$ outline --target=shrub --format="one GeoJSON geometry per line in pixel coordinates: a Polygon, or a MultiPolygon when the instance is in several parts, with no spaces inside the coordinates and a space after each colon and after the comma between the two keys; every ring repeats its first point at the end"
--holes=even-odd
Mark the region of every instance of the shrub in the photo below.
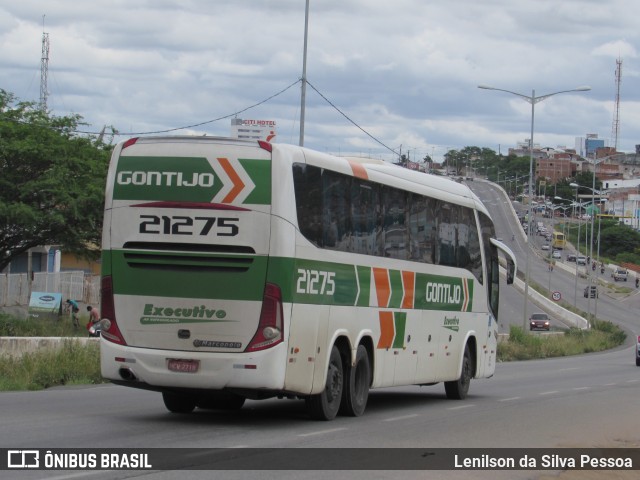
{"type": "Polygon", "coordinates": [[[68,339],[57,349],[48,349],[26,354],[20,358],[0,357],[0,390],[39,390],[55,386],[79,384],[97,384],[103,382],[100,371],[99,345],[95,343],[84,345],[73,339],[68,339]]]}

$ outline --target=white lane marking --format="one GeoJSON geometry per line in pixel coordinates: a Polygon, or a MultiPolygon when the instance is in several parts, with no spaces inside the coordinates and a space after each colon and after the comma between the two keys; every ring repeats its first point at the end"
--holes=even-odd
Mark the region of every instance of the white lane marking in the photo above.
{"type": "Polygon", "coordinates": [[[476,405],[474,404],[468,404],[470,405],[466,405],[460,406],[447,408],[447,410],[459,410],[468,408],[473,407],[476,405]]]}
{"type": "Polygon", "coordinates": [[[417,414],[409,414],[411,415],[407,415],[398,417],[394,417],[383,420],[383,421],[388,422],[404,420],[417,417],[418,416],[420,416],[417,414]]]}
{"type": "Polygon", "coordinates": [[[511,398],[506,398],[498,400],[498,401],[503,402],[514,401],[519,399],[522,397],[509,397],[511,398]]]}
{"type": "Polygon", "coordinates": [[[559,392],[557,391],[548,391],[546,392],[541,392],[537,395],[549,395],[554,394],[559,392]]]}
{"type": "Polygon", "coordinates": [[[320,435],[346,430],[346,428],[333,428],[335,429],[330,429],[312,432],[304,434],[300,434],[296,436],[300,437],[306,437],[320,435]]]}

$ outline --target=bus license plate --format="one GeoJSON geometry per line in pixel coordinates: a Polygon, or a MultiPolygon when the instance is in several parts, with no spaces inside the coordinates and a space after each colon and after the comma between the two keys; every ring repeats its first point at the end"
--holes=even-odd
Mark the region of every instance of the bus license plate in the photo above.
{"type": "Polygon", "coordinates": [[[168,369],[171,371],[185,373],[196,373],[199,368],[199,360],[181,359],[168,359],[168,369]]]}

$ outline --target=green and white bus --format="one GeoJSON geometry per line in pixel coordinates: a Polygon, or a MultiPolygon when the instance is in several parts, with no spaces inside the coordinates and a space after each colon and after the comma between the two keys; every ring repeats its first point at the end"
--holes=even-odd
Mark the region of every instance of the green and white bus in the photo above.
{"type": "Polygon", "coordinates": [[[471,379],[494,375],[498,332],[499,250],[505,253],[508,284],[514,279],[515,259],[508,247],[496,240],[490,213],[466,185],[379,161],[337,157],[296,146],[222,138],[188,137],[136,137],[115,146],[108,175],[103,236],[101,375],[117,384],[161,392],[168,411],[187,413],[197,408],[222,409],[240,408],[246,400],[280,397],[305,399],[311,418],[329,420],[340,414],[358,416],[364,412],[370,388],[444,383],[447,398],[465,399],[471,379]]]}

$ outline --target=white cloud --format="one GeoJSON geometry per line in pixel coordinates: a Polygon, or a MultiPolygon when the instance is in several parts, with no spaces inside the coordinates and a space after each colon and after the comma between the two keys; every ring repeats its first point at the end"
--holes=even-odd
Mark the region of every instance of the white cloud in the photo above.
{"type": "Polygon", "coordinates": [[[615,41],[608,42],[595,48],[592,53],[595,55],[602,55],[616,58],[620,57],[629,58],[637,58],[637,52],[634,46],[624,40],[617,40],[615,41]]]}
{"type": "MultiPolygon", "coordinates": [[[[631,151],[640,140],[640,131],[633,112],[640,99],[639,70],[635,65],[639,35],[633,15],[635,0],[571,0],[560,2],[549,0],[424,1],[420,0],[311,0],[307,74],[311,84],[380,143],[353,126],[312,89],[307,88],[306,145],[324,151],[360,149],[376,154],[388,152],[381,143],[395,149],[401,144],[423,155],[471,145],[493,148],[514,144],[528,136],[530,105],[508,94],[478,90],[477,84],[487,84],[529,95],[534,88],[537,95],[591,84],[592,92],[555,96],[536,107],[536,137],[547,142],[574,145],[574,137],[596,132],[606,139],[611,133],[615,59],[623,58],[620,149],[631,151]]],[[[95,131],[109,123],[122,132],[156,131],[197,124],[240,111],[275,94],[301,77],[305,3],[298,0],[255,0],[248,2],[117,0],[89,2],[23,0],[0,6],[0,87],[26,100],[38,100],[43,14],[51,45],[49,69],[49,108],[56,114],[80,113],[95,131]]],[[[261,117],[278,120],[280,141],[297,143],[300,103],[299,84],[267,102],[244,113],[245,117],[261,117]]],[[[185,130],[222,136],[230,132],[228,119],[185,130]]]]}

